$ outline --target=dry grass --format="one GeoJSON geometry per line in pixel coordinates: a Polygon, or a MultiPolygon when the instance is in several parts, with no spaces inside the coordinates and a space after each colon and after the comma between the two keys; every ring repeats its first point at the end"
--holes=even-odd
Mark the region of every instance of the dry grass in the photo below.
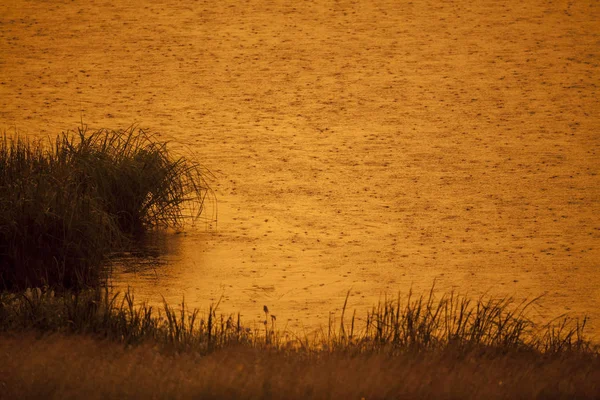
{"type": "Polygon", "coordinates": [[[341,352],[327,353],[299,353],[238,347],[228,347],[203,356],[193,352],[177,353],[164,353],[149,345],[128,348],[110,341],[100,341],[87,337],[46,336],[38,338],[30,334],[17,337],[4,334],[0,338],[0,382],[3,398],[88,399],[121,398],[186,399],[190,398],[215,399],[480,399],[592,399],[600,397],[600,362],[597,356],[583,355],[542,356],[526,352],[488,355],[484,352],[465,353],[459,356],[451,351],[399,354],[394,356],[378,353],[349,354],[341,352]]]}

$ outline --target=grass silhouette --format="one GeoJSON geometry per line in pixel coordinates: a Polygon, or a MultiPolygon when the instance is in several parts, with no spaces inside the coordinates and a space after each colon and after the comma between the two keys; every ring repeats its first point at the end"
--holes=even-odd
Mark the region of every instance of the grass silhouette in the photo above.
{"type": "Polygon", "coordinates": [[[9,138],[5,133],[0,143],[0,287],[11,290],[47,286],[66,288],[78,288],[98,285],[102,280],[102,265],[106,257],[149,229],[181,226],[186,218],[200,216],[207,196],[211,192],[207,180],[211,174],[195,162],[183,157],[175,157],[167,150],[167,143],[160,142],[142,130],[133,127],[123,130],[102,129],[91,131],[84,126],[73,132],[64,132],[52,143],[45,145],[39,141],[32,142],[17,136],[9,138]]]}

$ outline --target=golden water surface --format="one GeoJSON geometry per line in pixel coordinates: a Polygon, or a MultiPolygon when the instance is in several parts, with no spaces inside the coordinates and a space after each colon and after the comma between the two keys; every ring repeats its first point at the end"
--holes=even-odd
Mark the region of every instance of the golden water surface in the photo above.
{"type": "Polygon", "coordinates": [[[268,305],[280,325],[299,329],[327,323],[329,312],[339,310],[350,288],[349,307],[364,310],[385,295],[428,290],[434,281],[439,294],[455,289],[468,295],[514,296],[517,301],[545,294],[532,313],[545,319],[565,313],[591,316],[591,331],[600,333],[600,237],[599,120],[600,4],[596,1],[339,0],[289,1],[278,0],[162,1],[6,1],[0,3],[0,129],[38,137],[56,134],[84,122],[91,127],[125,128],[134,122],[172,141],[176,149],[190,148],[216,176],[218,224],[200,224],[183,235],[167,235],[166,254],[155,260],[127,261],[117,268],[116,287],[133,286],[138,299],[181,301],[204,309],[222,296],[221,311],[240,311],[246,320],[260,321],[263,305],[268,305]]]}

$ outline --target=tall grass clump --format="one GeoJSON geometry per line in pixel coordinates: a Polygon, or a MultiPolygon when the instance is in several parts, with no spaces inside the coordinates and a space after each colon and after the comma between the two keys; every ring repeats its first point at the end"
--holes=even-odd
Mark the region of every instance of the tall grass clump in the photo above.
{"type": "Polygon", "coordinates": [[[169,227],[180,228],[187,216],[194,217],[202,213],[205,199],[210,192],[206,179],[209,173],[198,164],[183,157],[174,157],[167,149],[167,143],[157,141],[141,129],[133,127],[123,130],[100,129],[93,132],[82,126],[75,132],[64,132],[53,142],[46,144],[4,134],[0,141],[0,288],[11,290],[45,286],[72,288],[96,286],[102,281],[102,265],[108,255],[128,244],[149,229],[169,227]]]}
{"type": "Polygon", "coordinates": [[[0,293],[0,332],[13,332],[36,331],[46,333],[56,333],[89,335],[130,345],[149,342],[179,351],[186,350],[198,351],[204,353],[231,345],[247,345],[253,347],[259,342],[264,343],[257,330],[253,331],[241,325],[240,315],[225,316],[217,314],[218,305],[211,305],[207,313],[200,313],[199,309],[189,310],[183,300],[178,309],[164,302],[161,306],[154,306],[143,303],[136,303],[133,292],[110,294],[107,287],[87,290],[55,292],[50,289],[33,288],[20,292],[0,293]]]}
{"type": "Polygon", "coordinates": [[[371,352],[400,353],[444,350],[467,355],[474,350],[492,352],[531,351],[542,354],[560,354],[568,352],[584,353],[597,351],[584,334],[587,317],[580,321],[564,315],[546,324],[535,323],[528,315],[529,308],[540,298],[515,303],[511,297],[498,298],[482,297],[476,300],[451,292],[436,298],[433,287],[428,295],[413,296],[411,291],[404,299],[400,295],[395,299],[381,301],[367,313],[365,321],[359,325],[355,312],[348,322],[344,318],[348,297],[344,305],[339,326],[331,318],[327,333],[322,333],[318,343],[329,351],[352,349],[361,352],[371,352]]]}

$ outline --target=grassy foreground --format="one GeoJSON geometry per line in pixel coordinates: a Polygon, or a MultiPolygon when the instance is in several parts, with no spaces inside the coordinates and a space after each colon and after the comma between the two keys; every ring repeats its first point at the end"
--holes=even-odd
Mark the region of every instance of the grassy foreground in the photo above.
{"type": "Polygon", "coordinates": [[[15,290],[36,287],[78,288],[96,286],[102,281],[102,266],[109,255],[149,229],[168,226],[179,227],[188,215],[197,216],[202,212],[206,196],[210,191],[206,179],[209,173],[194,162],[181,157],[175,157],[167,149],[167,145],[135,127],[117,131],[105,129],[90,131],[83,127],[76,132],[65,132],[48,144],[5,135],[0,138],[0,289],[15,290]]]}
{"type": "Polygon", "coordinates": [[[90,337],[54,335],[40,338],[28,334],[17,336],[0,335],[0,383],[3,399],[126,399],[130,398],[151,399],[434,399],[597,399],[600,393],[600,363],[598,358],[582,355],[542,356],[528,352],[491,355],[476,352],[461,354],[450,352],[405,353],[392,356],[376,352],[349,354],[341,352],[312,354],[287,352],[244,347],[228,347],[203,356],[193,353],[163,353],[149,344],[130,348],[108,341],[99,341],[90,337]]]}
{"type": "Polygon", "coordinates": [[[377,305],[364,319],[342,315],[339,324],[331,321],[325,330],[310,336],[299,336],[276,330],[276,319],[265,309],[265,321],[248,329],[238,316],[219,316],[213,306],[204,315],[196,310],[175,309],[166,304],[159,309],[135,303],[132,294],[113,296],[98,291],[58,296],[50,291],[30,290],[20,294],[3,294],[0,299],[0,383],[7,398],[191,398],[228,399],[232,398],[315,399],[361,398],[522,399],[592,399],[600,397],[600,353],[584,337],[582,324],[564,319],[550,325],[538,326],[526,317],[529,303],[515,304],[508,299],[480,299],[475,301],[453,294],[436,297],[433,292],[423,296],[399,298],[377,305]]]}

